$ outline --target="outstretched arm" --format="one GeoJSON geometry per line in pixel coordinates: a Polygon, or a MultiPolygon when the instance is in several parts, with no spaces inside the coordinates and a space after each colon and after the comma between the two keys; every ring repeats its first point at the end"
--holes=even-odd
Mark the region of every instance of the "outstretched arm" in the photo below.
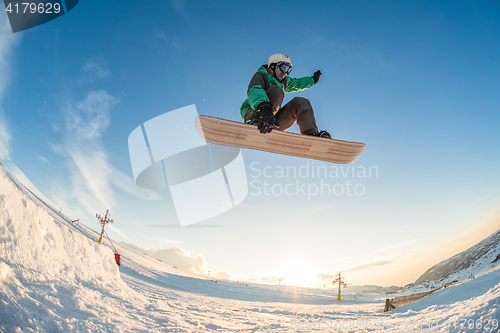
{"type": "Polygon", "coordinates": [[[309,88],[313,86],[314,85],[314,81],[312,77],[294,78],[287,77],[287,86],[286,84],[285,92],[294,92],[304,90],[309,88]]]}
{"type": "Polygon", "coordinates": [[[311,77],[295,78],[293,78],[287,77],[287,84],[285,90],[285,92],[294,92],[304,90],[309,88],[316,84],[318,82],[319,78],[322,74],[321,71],[317,70],[311,77]]]}

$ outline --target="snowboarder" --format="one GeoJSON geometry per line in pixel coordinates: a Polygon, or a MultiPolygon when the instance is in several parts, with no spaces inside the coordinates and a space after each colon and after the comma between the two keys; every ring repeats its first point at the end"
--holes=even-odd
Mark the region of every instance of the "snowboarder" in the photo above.
{"type": "Polygon", "coordinates": [[[296,122],[302,134],[331,138],[330,134],[326,131],[318,131],[318,129],[311,104],[308,99],[300,97],[296,97],[281,108],[285,92],[295,92],[310,88],[317,83],[322,73],[318,70],[311,77],[293,78],[289,77],[292,67],[292,61],[287,55],[278,53],[270,56],[266,65],[261,66],[251,79],[247,92],[248,97],[243,103],[240,110],[241,115],[245,123],[257,125],[261,133],[270,133],[275,127],[284,132],[296,122]]]}

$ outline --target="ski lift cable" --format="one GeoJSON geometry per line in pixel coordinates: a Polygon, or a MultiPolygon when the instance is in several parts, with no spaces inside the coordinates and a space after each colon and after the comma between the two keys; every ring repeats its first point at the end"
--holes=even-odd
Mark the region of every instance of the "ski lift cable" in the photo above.
{"type": "Polygon", "coordinates": [[[110,238],[105,230],[104,229],[104,234],[105,232],[106,236],[110,242],[115,252],[116,253],[117,253],[116,249],[113,244],[110,238]]]}

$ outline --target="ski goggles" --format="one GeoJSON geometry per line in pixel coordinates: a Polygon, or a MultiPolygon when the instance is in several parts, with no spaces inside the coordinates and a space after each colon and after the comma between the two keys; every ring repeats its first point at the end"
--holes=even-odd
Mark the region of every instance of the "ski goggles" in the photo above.
{"type": "Polygon", "coordinates": [[[279,62],[275,65],[277,65],[283,73],[289,75],[292,70],[292,65],[288,63],[284,62],[279,62]]]}

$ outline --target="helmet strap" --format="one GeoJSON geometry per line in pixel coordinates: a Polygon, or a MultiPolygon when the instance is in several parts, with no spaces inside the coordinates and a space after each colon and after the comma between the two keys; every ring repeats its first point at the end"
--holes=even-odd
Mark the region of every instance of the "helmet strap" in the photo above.
{"type": "Polygon", "coordinates": [[[271,64],[268,68],[271,72],[271,73],[273,76],[273,77],[277,79],[276,74],[276,63],[271,64]]]}

